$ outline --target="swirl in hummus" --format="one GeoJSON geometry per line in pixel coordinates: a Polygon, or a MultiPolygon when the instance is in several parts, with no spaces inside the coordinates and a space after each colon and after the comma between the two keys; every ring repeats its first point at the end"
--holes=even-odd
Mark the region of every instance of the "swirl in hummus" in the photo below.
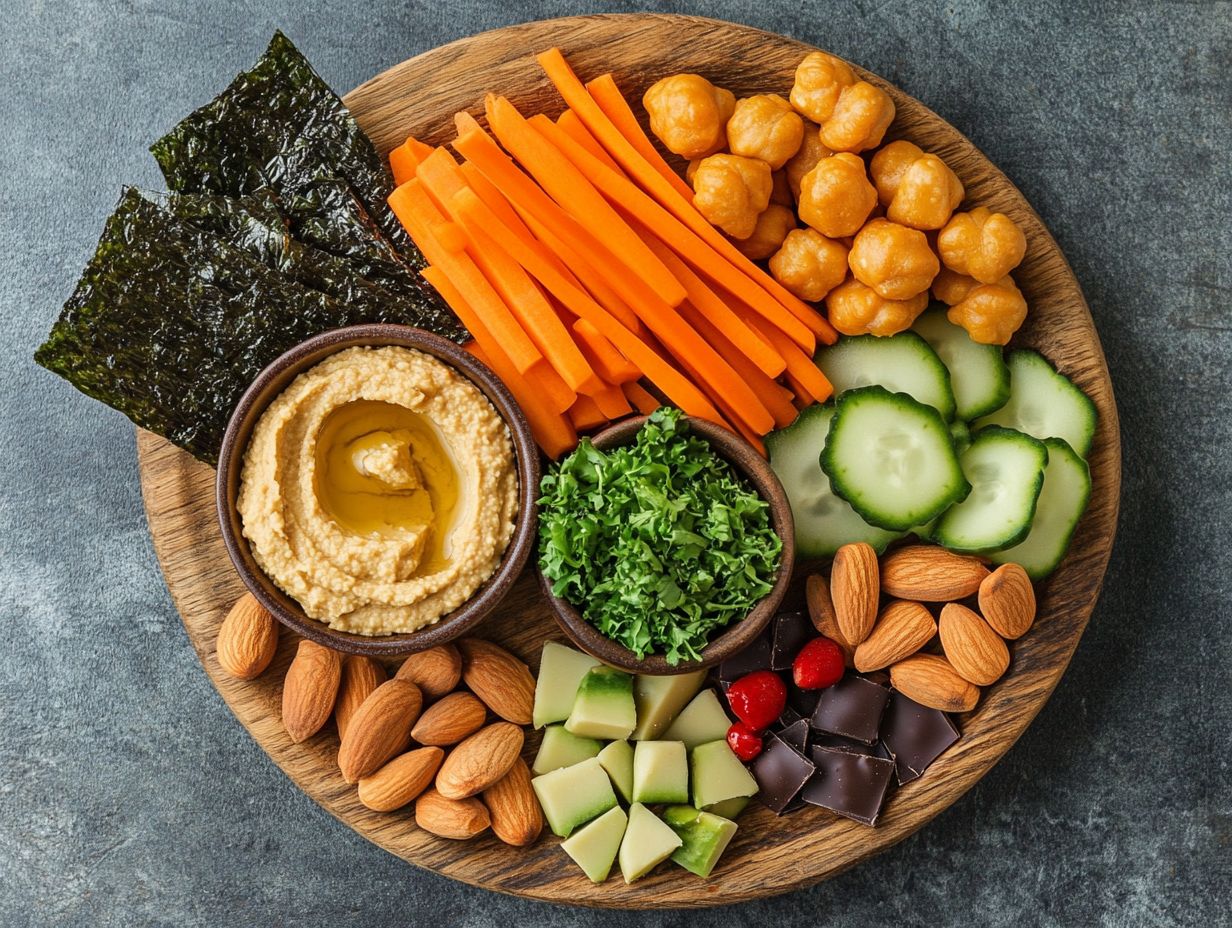
{"type": "Polygon", "coordinates": [[[259,418],[245,453],[238,502],[243,529],[259,567],[312,617],[341,630],[369,635],[409,632],[433,623],[462,604],[495,571],[511,538],[517,505],[517,475],[508,428],[484,395],[458,371],[422,352],[400,347],[348,348],[296,377],[259,418]]]}

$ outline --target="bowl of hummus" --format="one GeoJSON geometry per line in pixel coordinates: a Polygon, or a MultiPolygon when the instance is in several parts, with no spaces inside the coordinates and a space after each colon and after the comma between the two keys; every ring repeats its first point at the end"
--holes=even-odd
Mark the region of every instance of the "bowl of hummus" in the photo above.
{"type": "Polygon", "coordinates": [[[336,329],[302,343],[265,368],[239,402],[225,433],[217,474],[217,504],[224,543],[247,588],[282,622],[307,637],[337,650],[374,655],[399,655],[430,648],[465,633],[492,611],[520,574],[531,551],[536,524],[539,453],[520,408],[494,373],[456,344],[417,328],[383,324],[336,329]]]}

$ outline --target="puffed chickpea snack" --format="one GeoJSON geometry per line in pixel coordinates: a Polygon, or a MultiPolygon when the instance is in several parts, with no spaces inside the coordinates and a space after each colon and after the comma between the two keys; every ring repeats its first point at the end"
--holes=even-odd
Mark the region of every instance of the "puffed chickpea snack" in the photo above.
{"type": "Polygon", "coordinates": [[[797,153],[790,158],[783,168],[793,196],[797,201],[800,197],[801,183],[804,177],[823,158],[829,157],[833,152],[821,142],[819,125],[805,121],[802,143],[797,153]]]}
{"type": "Polygon", "coordinates": [[[821,141],[833,150],[857,153],[879,146],[895,115],[895,106],[888,94],[868,82],[860,81],[843,90],[831,116],[821,124],[821,141]]]}
{"type": "Polygon", "coordinates": [[[1024,233],[1009,217],[1001,213],[995,213],[985,207],[976,207],[968,212],[955,214],[942,229],[937,240],[939,254],[945,265],[960,274],[968,276],[983,283],[996,283],[1018,265],[1025,255],[1026,241],[1024,233]]]}
{"type": "Polygon", "coordinates": [[[746,239],[753,234],[759,217],[768,207],[773,184],[770,166],[763,161],[729,154],[716,154],[703,159],[693,173],[694,205],[709,222],[735,239],[746,239]]]}
{"type": "Polygon", "coordinates": [[[883,297],[857,279],[851,278],[832,290],[825,299],[829,321],[843,335],[863,335],[889,336],[907,330],[928,305],[928,293],[924,292],[906,300],[890,300],[883,297]]]}
{"type": "Polygon", "coordinates": [[[770,258],[769,265],[772,276],[794,295],[807,302],[819,302],[846,278],[848,248],[810,228],[791,230],[787,235],[778,251],[770,258]]]}
{"type": "Polygon", "coordinates": [[[855,234],[865,222],[877,201],[876,191],[867,178],[863,161],[857,156],[847,153],[839,153],[822,159],[802,178],[798,209],[801,220],[828,238],[841,238],[855,234]]]}
{"type": "Polygon", "coordinates": [[[797,67],[793,87],[790,93],[790,103],[798,112],[819,124],[824,123],[833,113],[843,89],[857,82],[857,78],[851,67],[839,58],[817,50],[807,55],[797,67]]]}
{"type": "Polygon", "coordinates": [[[772,172],[772,184],[771,203],[786,206],[794,209],[795,200],[785,168],[772,172]]]}
{"type": "Polygon", "coordinates": [[[728,149],[734,154],[766,161],[775,171],[780,168],[800,149],[804,132],[804,122],[784,97],[774,94],[761,94],[738,100],[726,127],[728,149]]]}
{"type": "Polygon", "coordinates": [[[1026,300],[1010,276],[1006,276],[994,283],[975,283],[959,301],[950,306],[946,316],[951,322],[964,328],[973,341],[984,344],[1005,345],[1021,326],[1028,312],[1026,300]]]}
{"type": "Polygon", "coordinates": [[[856,234],[848,259],[854,277],[886,299],[905,300],[926,292],[939,271],[940,263],[930,247],[924,233],[885,219],[873,219],[856,234]]]}
{"type": "Polygon", "coordinates": [[[938,157],[924,152],[910,142],[896,141],[885,146],[874,155],[870,164],[870,174],[877,189],[879,201],[886,209],[887,219],[921,230],[941,229],[947,222],[966,194],[958,176],[938,157]]]}
{"type": "Polygon", "coordinates": [[[736,248],[751,260],[761,260],[769,257],[778,251],[785,238],[796,226],[796,218],[794,210],[789,207],[772,202],[758,218],[752,234],[746,238],[735,242],[736,248]]]}
{"type": "Polygon", "coordinates": [[[735,108],[735,97],[731,92],[715,86],[698,74],[678,74],[658,80],[644,94],[643,103],[649,117],[651,130],[670,151],[687,159],[699,159],[720,151],[726,143],[726,126],[735,108]]]}

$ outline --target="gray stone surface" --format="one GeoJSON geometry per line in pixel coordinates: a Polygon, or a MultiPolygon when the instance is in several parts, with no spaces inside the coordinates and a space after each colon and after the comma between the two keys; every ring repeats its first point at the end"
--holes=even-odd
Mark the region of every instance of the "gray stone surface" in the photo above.
{"type": "Polygon", "coordinates": [[[341,826],[292,786],[233,719],[198,665],[165,590],[145,531],[129,424],[37,368],[28,360],[72,285],[123,182],[159,185],[146,145],[258,55],[275,26],[285,28],[335,86],[344,89],[414,53],[484,28],[611,5],[583,3],[325,3],[315,0],[157,2],[153,0],[2,0],[0,23],[0,585],[0,925],[392,925],[737,924],[1209,925],[1228,924],[1232,881],[1232,633],[1228,625],[1231,544],[1232,216],[1232,7],[1225,3],[918,2],[713,2],[690,10],[761,26],[827,47],[886,76],[948,118],[1014,178],[1057,236],[1085,289],[1104,341],[1121,405],[1126,470],[1121,531],[1101,603],[1070,670],[1033,726],[995,771],[930,826],[881,857],[811,891],[707,915],[590,913],[502,898],[408,867],[341,826]]]}

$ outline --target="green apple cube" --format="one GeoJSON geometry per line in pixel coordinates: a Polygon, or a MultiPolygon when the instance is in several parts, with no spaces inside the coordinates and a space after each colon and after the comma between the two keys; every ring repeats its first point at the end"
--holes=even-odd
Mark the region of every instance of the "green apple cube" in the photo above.
{"type": "Polygon", "coordinates": [[[568,837],[574,829],[616,806],[617,799],[607,775],[596,757],[537,776],[531,782],[549,825],[554,833],[561,837],[568,837]]]}
{"type": "Polygon", "coordinates": [[[610,778],[617,793],[627,803],[633,801],[634,777],[634,748],[626,741],[612,741],[598,753],[598,759],[610,778]]]}
{"type": "Polygon", "coordinates": [[[616,857],[629,819],[622,808],[615,806],[573,833],[571,837],[561,843],[561,847],[579,866],[592,882],[601,883],[606,880],[616,857]]]}
{"type": "Polygon", "coordinates": [[[634,694],[637,716],[637,725],[630,737],[635,741],[657,739],[681,710],[699,691],[705,679],[706,670],[691,673],[665,676],[637,675],[634,681],[634,694]]]}
{"type": "Polygon", "coordinates": [[[699,745],[726,738],[731,722],[713,689],[708,688],[698,693],[661,736],[663,740],[680,741],[690,750],[699,745]]]}
{"type": "Polygon", "coordinates": [[[545,727],[540,746],[532,765],[532,772],[538,775],[557,769],[571,766],[589,758],[595,757],[602,751],[603,745],[598,739],[580,737],[567,731],[563,725],[555,724],[545,727]]]}
{"type": "Polygon", "coordinates": [[[636,710],[633,695],[633,677],[628,674],[602,665],[588,670],[578,686],[576,698],[564,727],[570,732],[579,736],[609,740],[622,740],[628,738],[636,724],[636,710]]]}
{"type": "Polygon", "coordinates": [[[533,715],[533,727],[540,728],[553,722],[562,722],[568,718],[576,697],[579,684],[589,670],[600,665],[597,660],[574,649],[553,641],[546,641],[543,647],[534,698],[533,715]]]}
{"type": "Polygon", "coordinates": [[[682,845],[671,854],[671,859],[685,869],[703,878],[708,877],[737,831],[737,825],[728,819],[688,806],[671,806],[663,812],[664,822],[682,839],[682,845]]]}
{"type": "Polygon", "coordinates": [[[735,797],[730,799],[721,801],[704,807],[703,811],[709,812],[720,817],[734,821],[744,810],[749,805],[750,797],[735,797]]]}
{"type": "Polygon", "coordinates": [[[687,752],[683,743],[678,741],[641,741],[636,743],[633,768],[633,801],[647,804],[688,802],[688,763],[687,752]]]}
{"type": "Polygon", "coordinates": [[[642,804],[634,803],[629,809],[627,826],[618,854],[619,863],[625,882],[630,884],[648,873],[682,845],[682,840],[674,831],[642,804]]]}
{"type": "Polygon", "coordinates": [[[717,740],[694,748],[689,756],[694,808],[703,809],[731,799],[754,796],[758,790],[757,782],[728,746],[725,740],[717,740]]]}

